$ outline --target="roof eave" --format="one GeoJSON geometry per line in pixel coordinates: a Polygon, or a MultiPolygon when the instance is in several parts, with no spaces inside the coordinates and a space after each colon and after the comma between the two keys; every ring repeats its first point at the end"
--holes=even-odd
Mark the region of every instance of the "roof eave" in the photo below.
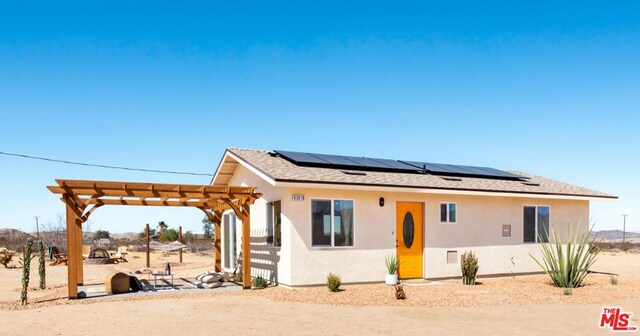
{"type": "Polygon", "coordinates": [[[371,184],[340,182],[331,182],[311,181],[284,179],[276,179],[275,187],[306,187],[326,189],[330,188],[335,189],[351,189],[376,191],[426,193],[474,195],[501,197],[516,197],[539,198],[567,199],[578,200],[599,200],[612,201],[618,199],[618,196],[610,195],[571,194],[538,192],[516,191],[481,189],[433,187],[399,185],[371,184]]]}

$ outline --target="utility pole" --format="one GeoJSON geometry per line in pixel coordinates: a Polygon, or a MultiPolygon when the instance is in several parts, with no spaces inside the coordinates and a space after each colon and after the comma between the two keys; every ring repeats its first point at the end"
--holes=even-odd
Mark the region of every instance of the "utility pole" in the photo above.
{"type": "Polygon", "coordinates": [[[34,216],[36,223],[37,238],[38,240],[40,239],[39,232],[39,221],[38,223],[39,216],[34,216]]]}
{"type": "Polygon", "coordinates": [[[622,215],[623,217],[623,230],[622,241],[623,245],[625,243],[626,229],[626,217],[629,215],[622,215]]]}

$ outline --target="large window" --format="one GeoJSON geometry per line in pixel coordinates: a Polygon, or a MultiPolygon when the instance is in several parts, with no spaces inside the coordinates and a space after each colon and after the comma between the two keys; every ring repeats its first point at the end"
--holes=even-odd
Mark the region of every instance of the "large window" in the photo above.
{"type": "Polygon", "coordinates": [[[346,247],[353,246],[354,242],[354,205],[352,200],[311,200],[312,214],[312,246],[325,247],[346,247]]]}
{"type": "Polygon", "coordinates": [[[441,203],[440,206],[440,222],[443,223],[456,223],[457,217],[457,207],[456,203],[441,203]]]}
{"type": "Polygon", "coordinates": [[[524,242],[548,242],[550,215],[550,208],[547,206],[524,206],[524,217],[523,238],[524,242]]]}
{"type": "Polygon", "coordinates": [[[275,201],[267,204],[267,244],[273,246],[281,246],[281,201],[275,201]]]}

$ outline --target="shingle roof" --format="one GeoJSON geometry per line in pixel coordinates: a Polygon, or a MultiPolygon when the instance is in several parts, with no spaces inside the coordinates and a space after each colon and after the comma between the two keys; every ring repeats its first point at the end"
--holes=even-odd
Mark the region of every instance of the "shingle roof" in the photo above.
{"type": "Polygon", "coordinates": [[[528,178],[526,181],[507,180],[470,177],[459,177],[460,181],[454,181],[438,175],[409,173],[368,171],[363,175],[356,175],[345,173],[346,169],[311,167],[299,166],[279,156],[269,155],[270,151],[232,148],[228,148],[228,151],[277,182],[288,182],[355,185],[431,189],[516,193],[573,196],[601,198],[617,198],[617,196],[594,190],[549,179],[540,176],[518,171],[507,171],[528,178]]]}

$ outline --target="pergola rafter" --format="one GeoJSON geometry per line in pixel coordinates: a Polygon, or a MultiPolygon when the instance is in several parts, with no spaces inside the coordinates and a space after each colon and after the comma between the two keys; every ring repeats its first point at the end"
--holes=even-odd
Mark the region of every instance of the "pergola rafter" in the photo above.
{"type": "MultiPolygon", "coordinates": [[[[221,244],[220,229],[223,211],[233,210],[239,219],[243,221],[243,273],[249,276],[251,267],[250,260],[250,205],[262,195],[256,192],[254,187],[244,187],[143,183],[100,181],[66,180],[56,180],[58,186],[50,186],[46,187],[52,192],[61,195],[61,200],[66,204],[67,232],[67,244],[69,291],[69,298],[74,299],[78,297],[77,286],[83,284],[82,243],[82,225],[96,209],[106,205],[155,206],[194,207],[204,212],[207,217],[215,226],[215,271],[221,271],[221,244]]],[[[243,286],[248,289],[251,285],[251,277],[246,275],[243,279],[243,286]]]]}

